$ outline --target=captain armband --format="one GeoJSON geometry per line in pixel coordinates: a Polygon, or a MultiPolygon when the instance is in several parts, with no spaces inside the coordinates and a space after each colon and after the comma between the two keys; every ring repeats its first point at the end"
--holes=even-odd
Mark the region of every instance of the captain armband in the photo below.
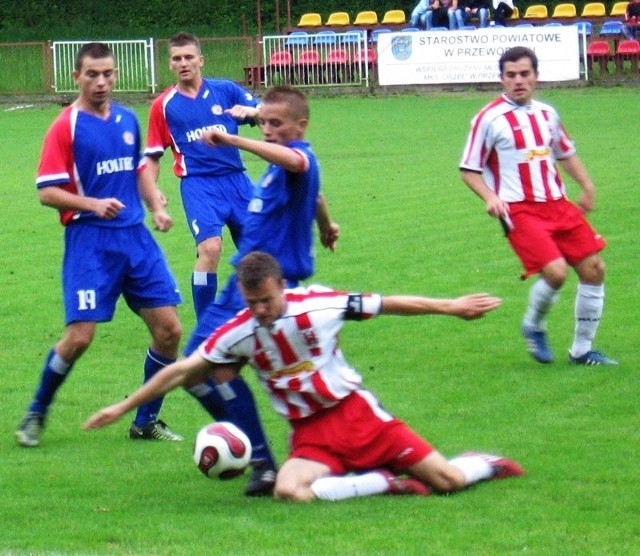
{"type": "Polygon", "coordinates": [[[363,298],[362,294],[348,294],[347,308],[345,314],[345,320],[357,320],[355,321],[363,320],[364,317],[363,312],[363,298]]]}

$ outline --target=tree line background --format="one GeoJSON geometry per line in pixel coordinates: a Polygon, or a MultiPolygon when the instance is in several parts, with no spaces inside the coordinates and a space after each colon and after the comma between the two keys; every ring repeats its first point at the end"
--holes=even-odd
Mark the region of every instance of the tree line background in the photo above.
{"type": "MultiPolygon", "coordinates": [[[[0,42],[92,39],[120,39],[148,37],[167,38],[179,30],[186,30],[204,37],[254,35],[258,32],[258,5],[260,5],[261,34],[269,34],[287,28],[287,0],[0,0],[0,42]]],[[[381,18],[385,11],[392,9],[403,9],[408,17],[418,0],[291,0],[291,24],[295,25],[304,12],[319,12],[325,19],[331,12],[346,11],[354,17],[358,11],[375,10],[381,18]]],[[[555,5],[569,0],[516,0],[515,4],[523,11],[529,4],[546,4],[551,12],[555,5]]],[[[574,0],[579,14],[587,0],[574,0]]],[[[614,0],[607,0],[606,4],[609,8],[614,0]]]]}
{"type": "MultiPolygon", "coordinates": [[[[181,30],[187,30],[202,36],[237,36],[246,31],[249,35],[255,35],[258,29],[258,0],[28,0],[0,0],[0,42],[58,40],[124,38],[137,38],[151,36],[155,38],[166,38],[181,30]]],[[[291,21],[294,26],[302,14],[308,12],[319,12],[324,17],[335,11],[346,11],[353,15],[362,10],[374,10],[381,15],[388,9],[404,9],[408,16],[413,8],[414,0],[291,0],[291,21]]],[[[275,32],[278,21],[282,31],[287,25],[287,0],[260,0],[262,29],[263,34],[275,32]]]]}

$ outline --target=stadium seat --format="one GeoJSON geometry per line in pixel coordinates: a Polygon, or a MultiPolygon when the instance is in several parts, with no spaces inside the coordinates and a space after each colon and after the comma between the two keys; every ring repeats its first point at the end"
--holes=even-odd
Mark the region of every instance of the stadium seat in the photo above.
{"type": "Polygon", "coordinates": [[[380,24],[402,24],[406,23],[406,15],[404,11],[399,9],[390,10],[386,11],[380,24]]]}
{"type": "Polygon", "coordinates": [[[635,73],[639,73],[640,45],[640,41],[633,39],[621,40],[616,50],[615,57],[616,66],[618,71],[624,71],[624,62],[629,62],[631,72],[635,73]]]}
{"type": "Polygon", "coordinates": [[[347,51],[343,49],[335,49],[329,51],[325,59],[326,81],[329,83],[342,83],[348,81],[348,60],[349,62],[347,51]]]}
{"type": "Polygon", "coordinates": [[[331,30],[322,30],[317,33],[313,39],[313,45],[335,45],[337,42],[337,36],[335,31],[331,30]]]}
{"type": "Polygon", "coordinates": [[[596,64],[598,64],[601,74],[607,73],[607,64],[611,55],[609,42],[605,40],[597,40],[590,43],[587,48],[587,66],[590,70],[596,64]]]}
{"type": "Polygon", "coordinates": [[[294,31],[287,36],[284,43],[286,47],[294,47],[307,46],[309,42],[309,34],[305,31],[294,31]]]}
{"type": "Polygon", "coordinates": [[[623,22],[616,20],[609,20],[604,22],[599,32],[599,37],[618,37],[622,35],[623,22]]]}
{"type": "Polygon", "coordinates": [[[436,26],[438,27],[433,27],[428,31],[449,31],[449,28],[447,27],[436,26]]]}
{"type": "Polygon", "coordinates": [[[544,27],[555,27],[562,26],[564,25],[560,22],[548,22],[541,25],[544,27]]]}
{"type": "MultiPolygon", "coordinates": [[[[376,62],[377,58],[376,52],[374,48],[367,48],[366,51],[366,58],[370,67],[376,62]]],[[[361,51],[355,54],[353,61],[356,62],[365,62],[365,49],[362,49],[361,51]]]]}
{"type": "Polygon", "coordinates": [[[579,21],[573,24],[577,27],[578,27],[578,31],[580,34],[584,34],[588,37],[590,37],[592,33],[593,27],[592,23],[588,21],[579,21]]]}
{"type": "Polygon", "coordinates": [[[591,2],[585,4],[581,13],[581,17],[602,17],[606,16],[606,8],[604,3],[596,2],[591,2]]]}
{"type": "Polygon", "coordinates": [[[307,85],[315,84],[321,82],[321,58],[319,52],[313,49],[307,49],[300,52],[296,61],[299,72],[299,78],[300,84],[307,85]]]}
{"type": "Polygon", "coordinates": [[[356,44],[361,43],[366,41],[367,36],[365,31],[361,30],[350,30],[345,33],[341,38],[341,44],[356,44]]]}
{"type": "Polygon", "coordinates": [[[630,3],[627,1],[618,1],[620,2],[615,2],[612,7],[611,11],[609,15],[612,16],[625,16],[628,3],[630,3]]]}
{"type": "Polygon", "coordinates": [[[524,19],[543,19],[548,17],[548,10],[546,5],[540,4],[535,4],[527,7],[524,15],[524,19]]]}
{"type": "Polygon", "coordinates": [[[514,6],[512,15],[511,16],[509,19],[518,19],[520,16],[519,10],[517,6],[514,6]]]}
{"type": "Polygon", "coordinates": [[[346,12],[332,12],[329,16],[325,24],[327,26],[343,26],[350,25],[350,15],[346,12]]]}
{"type": "Polygon", "coordinates": [[[354,25],[378,25],[378,17],[376,11],[360,11],[356,16],[354,21],[354,25]]]}
{"type": "Polygon", "coordinates": [[[304,13],[301,17],[298,23],[298,27],[318,27],[322,25],[322,20],[320,14],[316,13],[304,13]]]}
{"type": "Polygon", "coordinates": [[[577,16],[577,10],[575,5],[571,3],[562,3],[557,5],[554,9],[552,16],[554,18],[571,18],[577,16]]]}
{"type": "Polygon", "coordinates": [[[370,39],[372,43],[377,43],[379,35],[383,33],[388,33],[392,32],[392,30],[387,28],[377,28],[379,29],[374,29],[371,34],[371,38],[370,39]]]}
{"type": "Polygon", "coordinates": [[[276,51],[271,54],[267,70],[267,85],[271,85],[277,80],[277,84],[288,83],[292,82],[291,81],[292,54],[288,51],[276,51]]]}

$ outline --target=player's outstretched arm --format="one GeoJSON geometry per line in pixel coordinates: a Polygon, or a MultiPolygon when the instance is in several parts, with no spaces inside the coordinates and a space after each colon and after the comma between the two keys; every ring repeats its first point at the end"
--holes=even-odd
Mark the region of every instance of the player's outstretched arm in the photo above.
{"type": "Polygon", "coordinates": [[[84,430],[99,428],[114,422],[131,410],[145,403],[151,401],[185,383],[196,383],[206,378],[213,369],[213,364],[203,358],[198,352],[194,352],[191,356],[167,366],[155,375],[131,395],[120,402],[107,407],[95,413],[82,425],[84,430]]]}
{"type": "Polygon", "coordinates": [[[488,312],[494,310],[500,306],[502,299],[483,293],[478,293],[454,298],[431,298],[416,296],[397,295],[393,296],[383,296],[381,314],[388,314],[409,316],[414,315],[438,314],[455,316],[467,320],[478,319],[488,312]]]}
{"type": "Polygon", "coordinates": [[[253,139],[231,134],[215,129],[211,129],[203,132],[201,138],[205,143],[212,147],[223,145],[232,146],[254,154],[262,158],[266,161],[277,165],[291,172],[299,173],[305,171],[308,167],[308,161],[303,155],[293,148],[265,141],[253,139]]]}

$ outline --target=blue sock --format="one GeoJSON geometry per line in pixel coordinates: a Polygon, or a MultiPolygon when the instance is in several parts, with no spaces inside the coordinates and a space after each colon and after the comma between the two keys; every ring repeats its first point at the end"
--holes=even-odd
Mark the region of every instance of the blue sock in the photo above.
{"type": "Polygon", "coordinates": [[[254,397],[247,384],[240,376],[217,387],[226,404],[226,419],[236,425],[248,435],[252,445],[252,461],[265,460],[275,467],[275,462],[269,448],[267,439],[262,427],[254,397]]]}
{"type": "MultiPolygon", "coordinates": [[[[175,361],[175,359],[161,356],[148,348],[144,364],[144,382],[146,382],[160,370],[175,361]]],[[[164,399],[164,395],[152,401],[142,405],[138,408],[134,422],[138,426],[142,426],[152,421],[156,420],[164,399]]]]}
{"type": "Polygon", "coordinates": [[[206,381],[191,387],[185,388],[186,391],[197,400],[206,411],[216,420],[226,420],[225,403],[217,389],[215,383],[211,380],[206,381]]]}
{"type": "Polygon", "coordinates": [[[72,365],[63,360],[52,348],[47,355],[43,369],[39,386],[33,399],[29,407],[29,411],[46,414],[51,403],[57,391],[67,377],[71,370],[72,365]]]}
{"type": "Polygon", "coordinates": [[[213,273],[209,273],[202,271],[194,271],[192,274],[192,297],[197,320],[210,303],[214,301],[217,291],[217,274],[213,273]]]}

